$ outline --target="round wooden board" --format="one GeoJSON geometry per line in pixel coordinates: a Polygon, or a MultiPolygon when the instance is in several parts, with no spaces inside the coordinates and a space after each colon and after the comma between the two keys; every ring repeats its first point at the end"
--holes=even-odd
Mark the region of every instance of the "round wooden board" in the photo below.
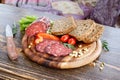
{"type": "Polygon", "coordinates": [[[36,51],[29,48],[27,47],[29,46],[28,41],[28,37],[25,35],[24,34],[22,41],[23,49],[26,56],[31,60],[35,62],[44,66],[55,68],[61,69],[65,69],[76,68],[86,65],[94,61],[100,54],[102,49],[102,45],[100,40],[97,41],[90,44],[86,44],[82,47],[84,48],[88,48],[88,51],[84,54],[82,56],[75,58],[77,57],[68,56],[70,55],[63,57],[56,57],[49,55],[46,53],[45,53],[41,55],[41,53],[36,52],[36,51]]]}
{"type": "MultiPolygon", "coordinates": [[[[86,57],[84,54],[83,57],[79,58],[77,59],[79,60],[75,60],[74,62],[74,60],[70,62],[59,63],[60,68],[63,69],[75,68],[83,66],[88,64],[94,61],[100,54],[102,49],[102,45],[100,40],[99,39],[96,43],[96,45],[95,49],[92,53],[88,52],[86,57]]],[[[91,47],[93,47],[92,45],[91,47]]]]}

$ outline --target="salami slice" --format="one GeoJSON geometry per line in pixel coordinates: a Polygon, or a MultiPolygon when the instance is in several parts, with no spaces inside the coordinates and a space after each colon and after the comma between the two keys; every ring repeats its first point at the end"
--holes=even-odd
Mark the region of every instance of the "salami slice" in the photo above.
{"type": "Polygon", "coordinates": [[[48,28],[46,24],[42,22],[35,22],[31,24],[26,30],[26,32],[27,36],[31,36],[34,35],[39,32],[46,32],[48,28]]]}
{"type": "Polygon", "coordinates": [[[43,53],[45,52],[45,48],[50,45],[55,43],[58,44],[59,44],[59,41],[52,40],[46,39],[44,39],[43,42],[40,43],[36,45],[36,50],[43,53]]]}
{"type": "Polygon", "coordinates": [[[47,53],[54,56],[65,56],[71,53],[72,53],[72,49],[70,49],[64,46],[64,45],[60,43],[58,44],[59,43],[55,43],[53,44],[52,44],[46,47],[45,49],[46,53],[47,53]]]}

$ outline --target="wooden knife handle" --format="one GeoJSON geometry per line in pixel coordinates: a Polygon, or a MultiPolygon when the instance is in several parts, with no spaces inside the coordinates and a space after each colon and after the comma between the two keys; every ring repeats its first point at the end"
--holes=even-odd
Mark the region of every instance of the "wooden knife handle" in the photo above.
{"type": "Polygon", "coordinates": [[[7,37],[7,45],[8,55],[11,60],[15,60],[19,57],[18,56],[14,42],[12,37],[7,37]]]}

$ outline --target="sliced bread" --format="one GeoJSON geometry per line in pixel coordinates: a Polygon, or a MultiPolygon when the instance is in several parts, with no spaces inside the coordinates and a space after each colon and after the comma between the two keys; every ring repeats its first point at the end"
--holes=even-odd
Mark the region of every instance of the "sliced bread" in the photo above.
{"type": "Polygon", "coordinates": [[[70,17],[66,17],[61,19],[59,19],[55,21],[54,22],[54,23],[51,29],[51,33],[55,35],[61,35],[68,34],[69,33],[77,27],[77,26],[73,17],[71,15],[70,17]]]}
{"type": "Polygon", "coordinates": [[[91,33],[94,27],[94,21],[89,19],[87,20],[78,20],[76,21],[77,27],[76,29],[75,29],[71,32],[68,34],[74,37],[79,41],[81,41],[87,36],[91,33]]]}
{"type": "Polygon", "coordinates": [[[98,24],[96,23],[94,28],[91,33],[91,34],[84,38],[83,41],[85,43],[91,43],[98,40],[102,34],[104,30],[104,29],[103,25],[98,24]]]}

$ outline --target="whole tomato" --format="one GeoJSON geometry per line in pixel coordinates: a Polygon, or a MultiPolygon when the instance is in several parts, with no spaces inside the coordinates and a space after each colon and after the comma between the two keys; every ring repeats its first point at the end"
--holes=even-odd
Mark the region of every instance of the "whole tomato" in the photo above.
{"type": "Polygon", "coordinates": [[[64,35],[60,38],[62,42],[67,42],[70,37],[70,36],[66,34],[67,35],[64,35]]]}
{"type": "Polygon", "coordinates": [[[76,43],[76,39],[74,38],[70,38],[68,41],[69,44],[75,45],[76,43]]]}

